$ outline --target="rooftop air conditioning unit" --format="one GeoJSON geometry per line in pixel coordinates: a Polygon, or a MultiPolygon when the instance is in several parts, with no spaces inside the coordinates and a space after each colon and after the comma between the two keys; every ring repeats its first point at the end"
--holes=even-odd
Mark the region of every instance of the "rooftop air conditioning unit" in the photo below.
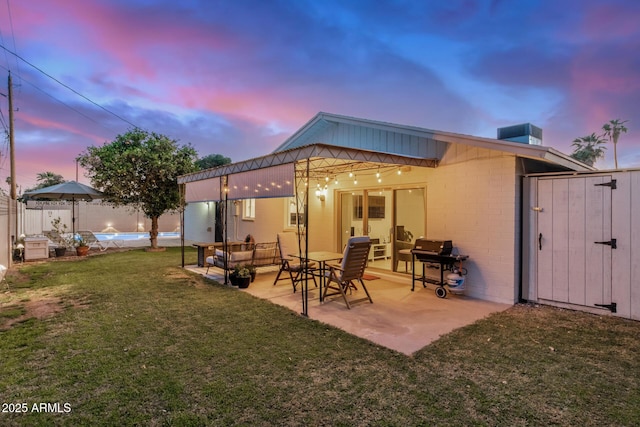
{"type": "Polygon", "coordinates": [[[498,127],[496,139],[535,145],[542,145],[542,129],[529,123],[528,123],[499,128],[498,127]]]}

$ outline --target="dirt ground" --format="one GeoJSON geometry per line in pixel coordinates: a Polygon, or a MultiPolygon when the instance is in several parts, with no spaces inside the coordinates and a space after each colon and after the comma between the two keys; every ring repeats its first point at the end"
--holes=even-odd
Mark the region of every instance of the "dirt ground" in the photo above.
{"type": "MultiPolygon", "coordinates": [[[[0,331],[9,330],[12,326],[33,318],[41,320],[48,318],[63,310],[63,305],[60,298],[40,292],[34,292],[20,293],[19,298],[16,293],[12,291],[5,281],[0,289],[0,331]]],[[[9,270],[6,276],[11,277],[12,283],[19,284],[22,280],[26,280],[21,277],[20,273],[14,270],[9,270]]]]}

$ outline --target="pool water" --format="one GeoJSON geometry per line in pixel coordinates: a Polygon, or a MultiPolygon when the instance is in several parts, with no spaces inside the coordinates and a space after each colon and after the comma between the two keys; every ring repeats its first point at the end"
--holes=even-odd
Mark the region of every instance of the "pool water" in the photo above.
{"type": "MultiPolygon", "coordinates": [[[[130,240],[128,241],[143,239],[149,239],[150,237],[148,232],[141,232],[119,233],[98,233],[94,233],[94,234],[98,240],[130,240]]],[[[158,232],[158,238],[180,238],[180,233],[178,232],[158,232]]]]}

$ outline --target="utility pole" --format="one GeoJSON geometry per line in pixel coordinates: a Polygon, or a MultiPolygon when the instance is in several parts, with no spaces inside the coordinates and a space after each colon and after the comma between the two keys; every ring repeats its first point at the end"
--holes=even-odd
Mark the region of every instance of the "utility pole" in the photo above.
{"type": "Polygon", "coordinates": [[[8,80],[8,97],[9,119],[9,133],[10,155],[10,174],[11,178],[10,191],[10,196],[11,200],[16,200],[16,192],[15,169],[15,158],[14,135],[14,130],[13,126],[14,120],[13,99],[12,92],[12,79],[11,74],[9,71],[8,80]]]}
{"type": "Polygon", "coordinates": [[[8,263],[10,267],[13,263],[13,246],[17,231],[17,208],[16,211],[16,226],[13,231],[12,235],[12,217],[11,212],[13,207],[16,207],[16,192],[15,171],[14,136],[13,121],[14,123],[13,110],[12,83],[11,73],[9,71],[8,80],[8,97],[9,119],[9,144],[10,166],[10,198],[7,205],[8,239],[8,263]]]}

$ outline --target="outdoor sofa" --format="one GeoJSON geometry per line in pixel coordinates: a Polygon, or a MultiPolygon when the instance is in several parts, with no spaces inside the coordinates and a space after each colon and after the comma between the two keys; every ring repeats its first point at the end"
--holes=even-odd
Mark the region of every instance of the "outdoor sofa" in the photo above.
{"type": "MultiPolygon", "coordinates": [[[[227,245],[227,249],[228,253],[227,257],[226,270],[233,270],[237,264],[249,264],[258,267],[272,265],[279,265],[281,261],[277,245],[277,242],[271,242],[259,243],[248,242],[244,243],[231,243],[227,245]]],[[[223,248],[215,248],[213,255],[206,258],[207,270],[212,266],[225,269],[225,252],[223,248]]]]}

